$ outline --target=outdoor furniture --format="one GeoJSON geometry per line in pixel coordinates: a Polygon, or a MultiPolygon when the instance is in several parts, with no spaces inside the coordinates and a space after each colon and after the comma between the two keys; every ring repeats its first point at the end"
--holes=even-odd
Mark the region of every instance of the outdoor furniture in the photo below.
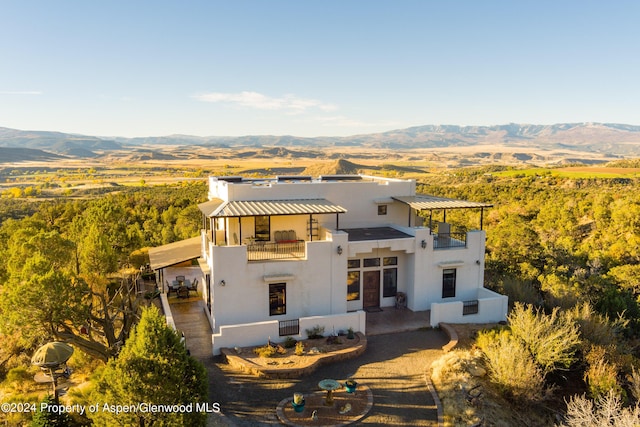
{"type": "Polygon", "coordinates": [[[177,282],[174,281],[173,284],[171,284],[167,281],[169,280],[165,280],[167,291],[167,297],[171,295],[171,292],[176,292],[177,290],[177,282]]]}
{"type": "Polygon", "coordinates": [[[324,379],[319,382],[318,385],[319,388],[327,391],[327,395],[325,401],[325,406],[333,406],[333,397],[332,395],[333,391],[338,389],[342,386],[338,381],[331,379],[324,379]]]}
{"type": "Polygon", "coordinates": [[[180,282],[184,282],[185,280],[185,276],[176,276],[176,281],[180,282]]]}
{"type": "Polygon", "coordinates": [[[194,279],[193,283],[188,287],[188,291],[190,292],[192,291],[196,293],[197,296],[197,290],[198,280],[196,279],[194,279]]]}
{"type": "Polygon", "coordinates": [[[177,297],[180,298],[188,298],[189,296],[189,289],[188,287],[183,285],[184,286],[180,286],[177,291],[177,297]]]}

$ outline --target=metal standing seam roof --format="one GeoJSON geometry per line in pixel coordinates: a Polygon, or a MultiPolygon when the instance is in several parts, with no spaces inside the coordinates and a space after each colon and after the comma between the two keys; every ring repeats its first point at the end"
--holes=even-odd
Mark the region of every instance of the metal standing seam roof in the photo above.
{"type": "Polygon", "coordinates": [[[322,214],[347,213],[346,209],[332,203],[325,199],[295,199],[291,200],[275,200],[253,201],[229,201],[220,203],[217,207],[208,212],[206,212],[215,205],[213,203],[205,207],[207,211],[201,206],[201,210],[209,217],[235,217],[252,216],[285,215],[310,214],[322,214]]]}
{"type": "Polygon", "coordinates": [[[152,270],[156,270],[180,263],[188,260],[197,258],[201,256],[202,248],[202,241],[200,236],[180,241],[149,249],[150,266],[152,270]]]}
{"type": "Polygon", "coordinates": [[[445,209],[479,208],[488,208],[494,206],[486,203],[453,199],[428,195],[416,195],[414,196],[405,196],[393,197],[393,199],[404,203],[410,205],[413,209],[420,210],[445,209]]]}
{"type": "Polygon", "coordinates": [[[198,207],[203,214],[208,217],[212,216],[211,214],[221,205],[224,203],[224,200],[218,198],[214,198],[206,202],[198,204],[198,207]]]}

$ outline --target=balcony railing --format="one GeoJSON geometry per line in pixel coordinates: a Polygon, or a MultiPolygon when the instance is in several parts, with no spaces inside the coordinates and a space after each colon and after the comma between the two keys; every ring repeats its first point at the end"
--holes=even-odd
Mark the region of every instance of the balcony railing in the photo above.
{"type": "Polygon", "coordinates": [[[434,236],[434,249],[464,248],[466,247],[466,233],[439,233],[434,236]]]}
{"type": "Polygon", "coordinates": [[[247,245],[247,255],[248,261],[264,261],[286,259],[300,259],[305,257],[305,241],[298,241],[294,242],[279,243],[271,242],[256,242],[247,245]]]}

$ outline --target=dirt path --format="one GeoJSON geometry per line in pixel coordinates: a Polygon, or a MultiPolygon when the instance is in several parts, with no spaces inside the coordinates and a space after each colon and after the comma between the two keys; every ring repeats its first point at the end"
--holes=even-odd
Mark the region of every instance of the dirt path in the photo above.
{"type": "Polygon", "coordinates": [[[443,332],[432,330],[414,331],[368,337],[368,348],[364,355],[358,358],[320,368],[309,376],[294,380],[271,380],[238,373],[219,360],[211,358],[204,361],[209,374],[210,401],[219,403],[225,417],[211,416],[210,425],[263,426],[280,425],[274,410],[279,401],[298,392],[306,393],[318,390],[317,383],[326,378],[341,380],[351,377],[371,388],[374,396],[374,405],[369,415],[358,425],[377,426],[437,426],[437,415],[436,408],[425,382],[425,372],[432,362],[442,354],[441,347],[449,340],[443,332]]]}

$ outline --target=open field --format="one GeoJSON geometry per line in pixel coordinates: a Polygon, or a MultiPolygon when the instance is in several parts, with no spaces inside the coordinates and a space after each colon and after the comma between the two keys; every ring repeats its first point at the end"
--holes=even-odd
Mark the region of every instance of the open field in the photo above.
{"type": "Polygon", "coordinates": [[[4,197],[82,197],[119,190],[123,186],[161,185],[194,180],[202,180],[211,175],[240,175],[254,177],[271,177],[279,175],[309,175],[362,173],[381,176],[420,179],[427,176],[450,175],[454,170],[479,168],[500,165],[503,170],[487,172],[495,176],[515,177],[538,176],[554,176],[572,178],[639,178],[640,168],[614,168],[605,166],[606,156],[583,152],[580,158],[587,166],[574,166],[576,153],[542,150],[538,153],[527,152],[521,147],[479,146],[472,147],[451,147],[403,150],[354,147],[307,148],[259,147],[220,148],[189,146],[148,146],[144,149],[107,151],[92,159],[64,158],[34,162],[0,163],[0,194],[4,197]]]}

